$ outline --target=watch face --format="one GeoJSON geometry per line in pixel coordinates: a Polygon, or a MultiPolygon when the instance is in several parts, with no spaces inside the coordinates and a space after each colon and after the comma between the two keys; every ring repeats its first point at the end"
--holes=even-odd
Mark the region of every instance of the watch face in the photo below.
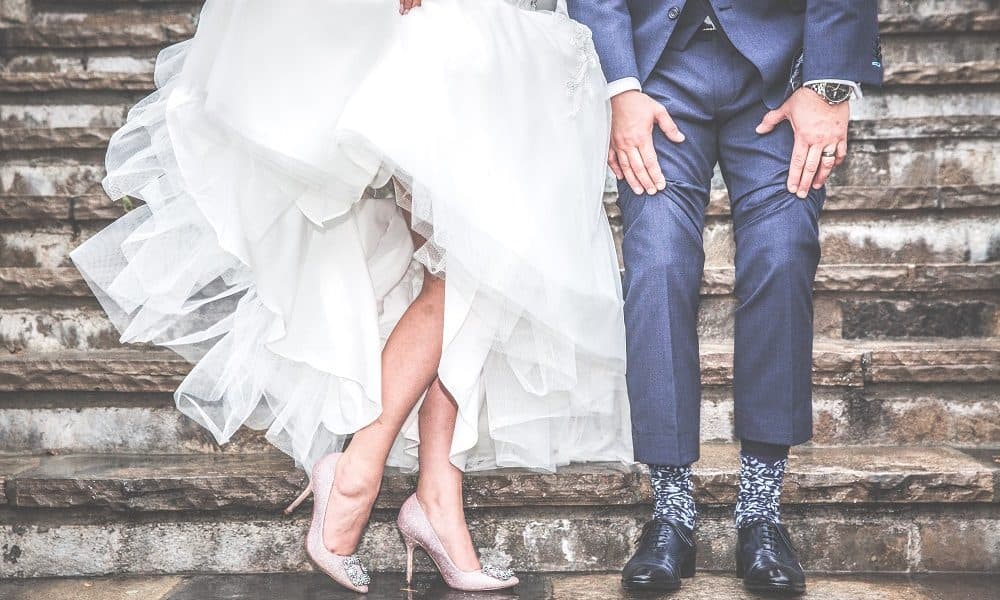
{"type": "Polygon", "coordinates": [[[825,95],[830,102],[839,103],[848,100],[851,95],[852,89],[850,86],[842,84],[829,84],[825,86],[825,95]]]}

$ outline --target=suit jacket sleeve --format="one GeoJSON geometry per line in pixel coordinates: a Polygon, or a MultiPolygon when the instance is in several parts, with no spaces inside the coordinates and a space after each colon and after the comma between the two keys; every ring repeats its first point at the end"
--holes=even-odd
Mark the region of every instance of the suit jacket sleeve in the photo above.
{"type": "Polygon", "coordinates": [[[612,81],[630,77],[639,78],[634,46],[631,14],[626,0],[567,0],[567,7],[570,17],[587,26],[593,34],[593,41],[601,63],[606,79],[612,81]]]}
{"type": "Polygon", "coordinates": [[[830,79],[845,80],[871,85],[881,86],[883,72],[880,42],[878,33],[877,0],[807,0],[805,20],[803,81],[830,79]]]}

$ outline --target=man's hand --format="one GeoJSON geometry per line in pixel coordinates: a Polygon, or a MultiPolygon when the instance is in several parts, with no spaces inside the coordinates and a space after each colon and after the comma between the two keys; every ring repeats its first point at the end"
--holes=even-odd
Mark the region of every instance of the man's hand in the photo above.
{"type": "Polygon", "coordinates": [[[423,0],[400,0],[400,14],[403,15],[407,14],[411,9],[416,8],[421,6],[423,0]]]}
{"type": "Polygon", "coordinates": [[[636,194],[648,193],[652,195],[667,186],[660,167],[652,139],[653,125],[659,126],[669,140],[679,144],[685,139],[663,106],[642,92],[632,89],[612,97],[612,127],[608,163],[618,180],[625,179],[636,194]]]}
{"type": "Polygon", "coordinates": [[[834,168],[842,163],[847,153],[847,134],[849,115],[849,102],[831,106],[810,88],[799,88],[778,109],[768,112],[755,130],[759,134],[769,133],[786,118],[792,126],[795,137],[787,184],[789,191],[801,198],[807,198],[810,186],[815,190],[823,186],[834,168]]]}

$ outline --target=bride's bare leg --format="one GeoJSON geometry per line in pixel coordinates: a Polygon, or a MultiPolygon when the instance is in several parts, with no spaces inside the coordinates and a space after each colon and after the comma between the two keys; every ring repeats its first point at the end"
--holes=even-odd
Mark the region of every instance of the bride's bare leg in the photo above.
{"type": "Polygon", "coordinates": [[[435,378],[441,354],[443,331],[444,281],[425,272],[422,290],[403,315],[388,339],[381,356],[382,378],[382,413],[378,419],[356,433],[338,464],[334,487],[325,522],[324,541],[329,550],[340,555],[352,554],[356,548],[378,492],[389,451],[405,420],[422,394],[435,378]]]}
{"type": "Polygon", "coordinates": [[[457,415],[457,407],[454,400],[443,386],[439,379],[435,379],[428,390],[419,412],[419,477],[417,491],[418,498],[449,555],[455,562],[459,569],[469,571],[478,570],[480,566],[464,516],[462,488],[462,472],[450,462],[450,452],[457,415]]]}

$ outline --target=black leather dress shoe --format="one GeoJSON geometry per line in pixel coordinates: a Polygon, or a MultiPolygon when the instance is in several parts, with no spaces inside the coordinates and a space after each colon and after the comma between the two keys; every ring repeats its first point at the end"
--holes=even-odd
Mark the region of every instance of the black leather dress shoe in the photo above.
{"type": "Polygon", "coordinates": [[[792,594],[800,594],[805,592],[806,586],[805,576],[785,526],[767,521],[756,521],[739,529],[736,556],[737,577],[742,578],[746,589],[757,592],[782,592],[792,594]]]}
{"type": "Polygon", "coordinates": [[[692,531],[679,523],[673,521],[653,519],[644,526],[638,544],[638,548],[623,570],[622,581],[625,588],[631,590],[674,591],[681,587],[681,578],[694,577],[696,550],[692,531]]]}

